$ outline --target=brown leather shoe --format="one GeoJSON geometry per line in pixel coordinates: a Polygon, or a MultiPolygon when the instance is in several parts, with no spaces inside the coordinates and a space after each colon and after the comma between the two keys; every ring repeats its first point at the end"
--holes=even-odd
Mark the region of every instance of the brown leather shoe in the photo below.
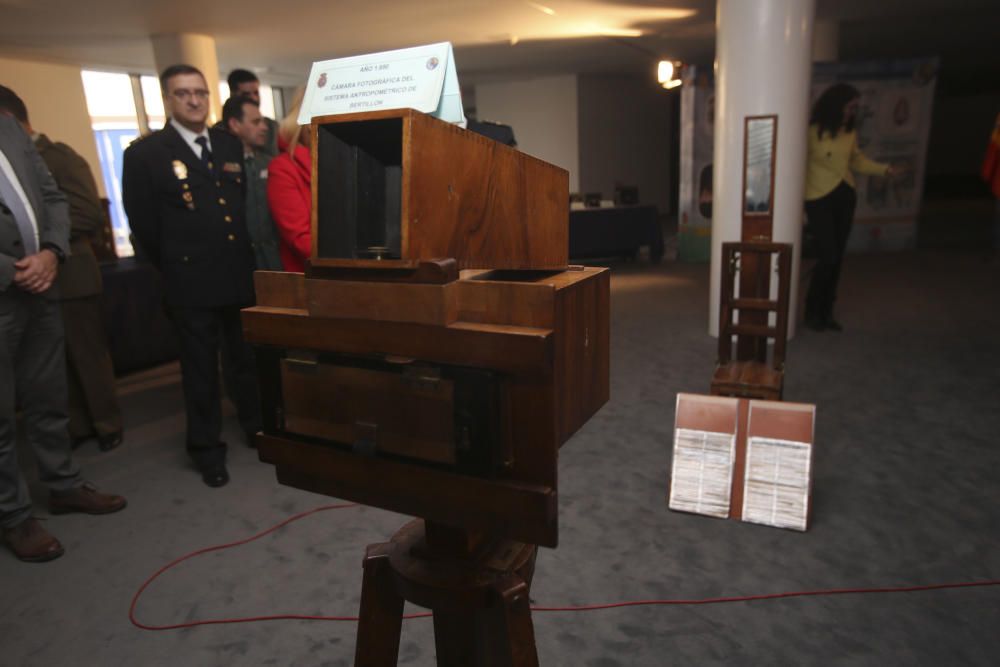
{"type": "Polygon", "coordinates": [[[4,531],[4,540],[20,560],[27,562],[43,562],[55,559],[63,555],[64,550],[59,541],[44,529],[38,519],[30,517],[14,527],[4,531]]]}
{"type": "Polygon", "coordinates": [[[49,506],[51,514],[62,514],[76,512],[99,515],[113,513],[124,509],[128,503],[123,496],[101,493],[92,484],[87,483],[68,492],[50,492],[49,506]]]}

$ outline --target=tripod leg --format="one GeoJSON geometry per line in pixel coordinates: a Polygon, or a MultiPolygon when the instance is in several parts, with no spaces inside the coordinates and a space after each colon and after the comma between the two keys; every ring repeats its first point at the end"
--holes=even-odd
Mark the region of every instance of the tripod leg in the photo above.
{"type": "Polygon", "coordinates": [[[491,621],[481,642],[482,646],[487,648],[491,658],[486,664],[493,665],[510,665],[510,667],[539,667],[531,615],[528,586],[518,574],[510,573],[494,585],[496,596],[496,604],[487,611],[491,621]]]}
{"type": "Polygon", "coordinates": [[[396,667],[398,656],[404,600],[396,591],[390,571],[389,560],[390,543],[368,545],[363,566],[364,570],[356,647],[355,667],[396,667]]]}
{"type": "Polygon", "coordinates": [[[496,585],[503,602],[504,617],[511,654],[511,663],[513,667],[538,667],[538,660],[530,606],[528,585],[516,574],[511,574],[496,585]]]}

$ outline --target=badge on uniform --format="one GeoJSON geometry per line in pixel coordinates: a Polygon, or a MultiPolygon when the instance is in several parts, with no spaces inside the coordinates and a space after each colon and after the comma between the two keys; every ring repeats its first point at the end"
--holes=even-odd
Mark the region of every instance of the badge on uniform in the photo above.
{"type": "Polygon", "coordinates": [[[193,201],[193,194],[189,191],[185,191],[182,193],[182,197],[185,202],[188,209],[193,211],[195,208],[193,201]]]}
{"type": "Polygon", "coordinates": [[[188,175],[187,168],[185,164],[179,160],[173,160],[172,164],[173,170],[177,179],[182,181],[187,179],[188,175]]]}
{"type": "Polygon", "coordinates": [[[225,162],[223,165],[223,172],[238,173],[242,172],[242,167],[240,163],[236,162],[225,162]]]}

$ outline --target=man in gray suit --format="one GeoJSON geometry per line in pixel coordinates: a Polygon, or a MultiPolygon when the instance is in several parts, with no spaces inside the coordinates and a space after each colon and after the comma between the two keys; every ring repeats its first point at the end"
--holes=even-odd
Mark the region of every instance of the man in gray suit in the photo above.
{"type": "Polygon", "coordinates": [[[102,493],[82,478],[71,456],[71,445],[67,428],[67,393],[63,329],[57,292],[53,284],[68,249],[70,223],[66,201],[33,144],[16,119],[0,113],[0,523],[5,541],[19,559],[35,563],[61,557],[64,548],[31,514],[32,506],[25,478],[19,468],[16,444],[16,407],[22,408],[26,438],[35,455],[41,481],[50,488],[49,507],[53,514],[76,512],[103,514],[119,511],[127,505],[124,497],[102,493]]]}
{"type": "Polygon", "coordinates": [[[103,291],[101,270],[90,241],[102,231],[105,219],[95,180],[85,159],[65,143],[52,141],[44,134],[36,132],[30,122],[27,108],[22,99],[10,88],[0,85],[0,114],[13,116],[30,136],[60,190],[66,195],[71,223],[69,256],[58,272],[55,283],[59,293],[64,324],[67,359],[69,430],[74,446],[91,437],[96,437],[101,451],[107,451],[122,443],[122,417],[115,391],[115,377],[103,321],[101,295],[103,291]]]}

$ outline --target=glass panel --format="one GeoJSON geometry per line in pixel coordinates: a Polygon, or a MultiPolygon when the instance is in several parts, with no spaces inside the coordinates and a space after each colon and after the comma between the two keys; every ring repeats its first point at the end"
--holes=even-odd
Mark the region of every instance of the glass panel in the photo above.
{"type": "Polygon", "coordinates": [[[89,71],[83,70],[81,74],[89,113],[94,130],[99,129],[124,126],[138,128],[134,99],[129,74],[89,71]]]}
{"type": "Polygon", "coordinates": [[[143,98],[143,102],[150,129],[154,131],[165,127],[166,120],[161,91],[158,77],[145,75],[140,77],[140,82],[143,98]]]}
{"type": "MultiPolygon", "coordinates": [[[[260,103],[260,110],[263,115],[269,118],[275,118],[274,94],[271,85],[261,84],[259,87],[260,103]]],[[[222,104],[230,97],[228,85],[226,81],[220,81],[219,86],[219,98],[222,104]]]]}
{"type": "Polygon", "coordinates": [[[771,213],[773,156],[775,125],[775,118],[754,118],[747,121],[747,135],[745,165],[745,213],[766,214],[771,213]]]}
{"type": "Polygon", "coordinates": [[[260,87],[260,110],[263,115],[270,118],[275,118],[274,95],[271,86],[262,84],[260,87]]]}
{"type": "Polygon", "coordinates": [[[130,231],[121,201],[121,166],[123,150],[140,134],[130,76],[126,74],[90,71],[82,71],[81,76],[101,165],[101,175],[110,204],[110,211],[116,251],[119,257],[128,257],[134,254],[129,238],[130,231]]]}

